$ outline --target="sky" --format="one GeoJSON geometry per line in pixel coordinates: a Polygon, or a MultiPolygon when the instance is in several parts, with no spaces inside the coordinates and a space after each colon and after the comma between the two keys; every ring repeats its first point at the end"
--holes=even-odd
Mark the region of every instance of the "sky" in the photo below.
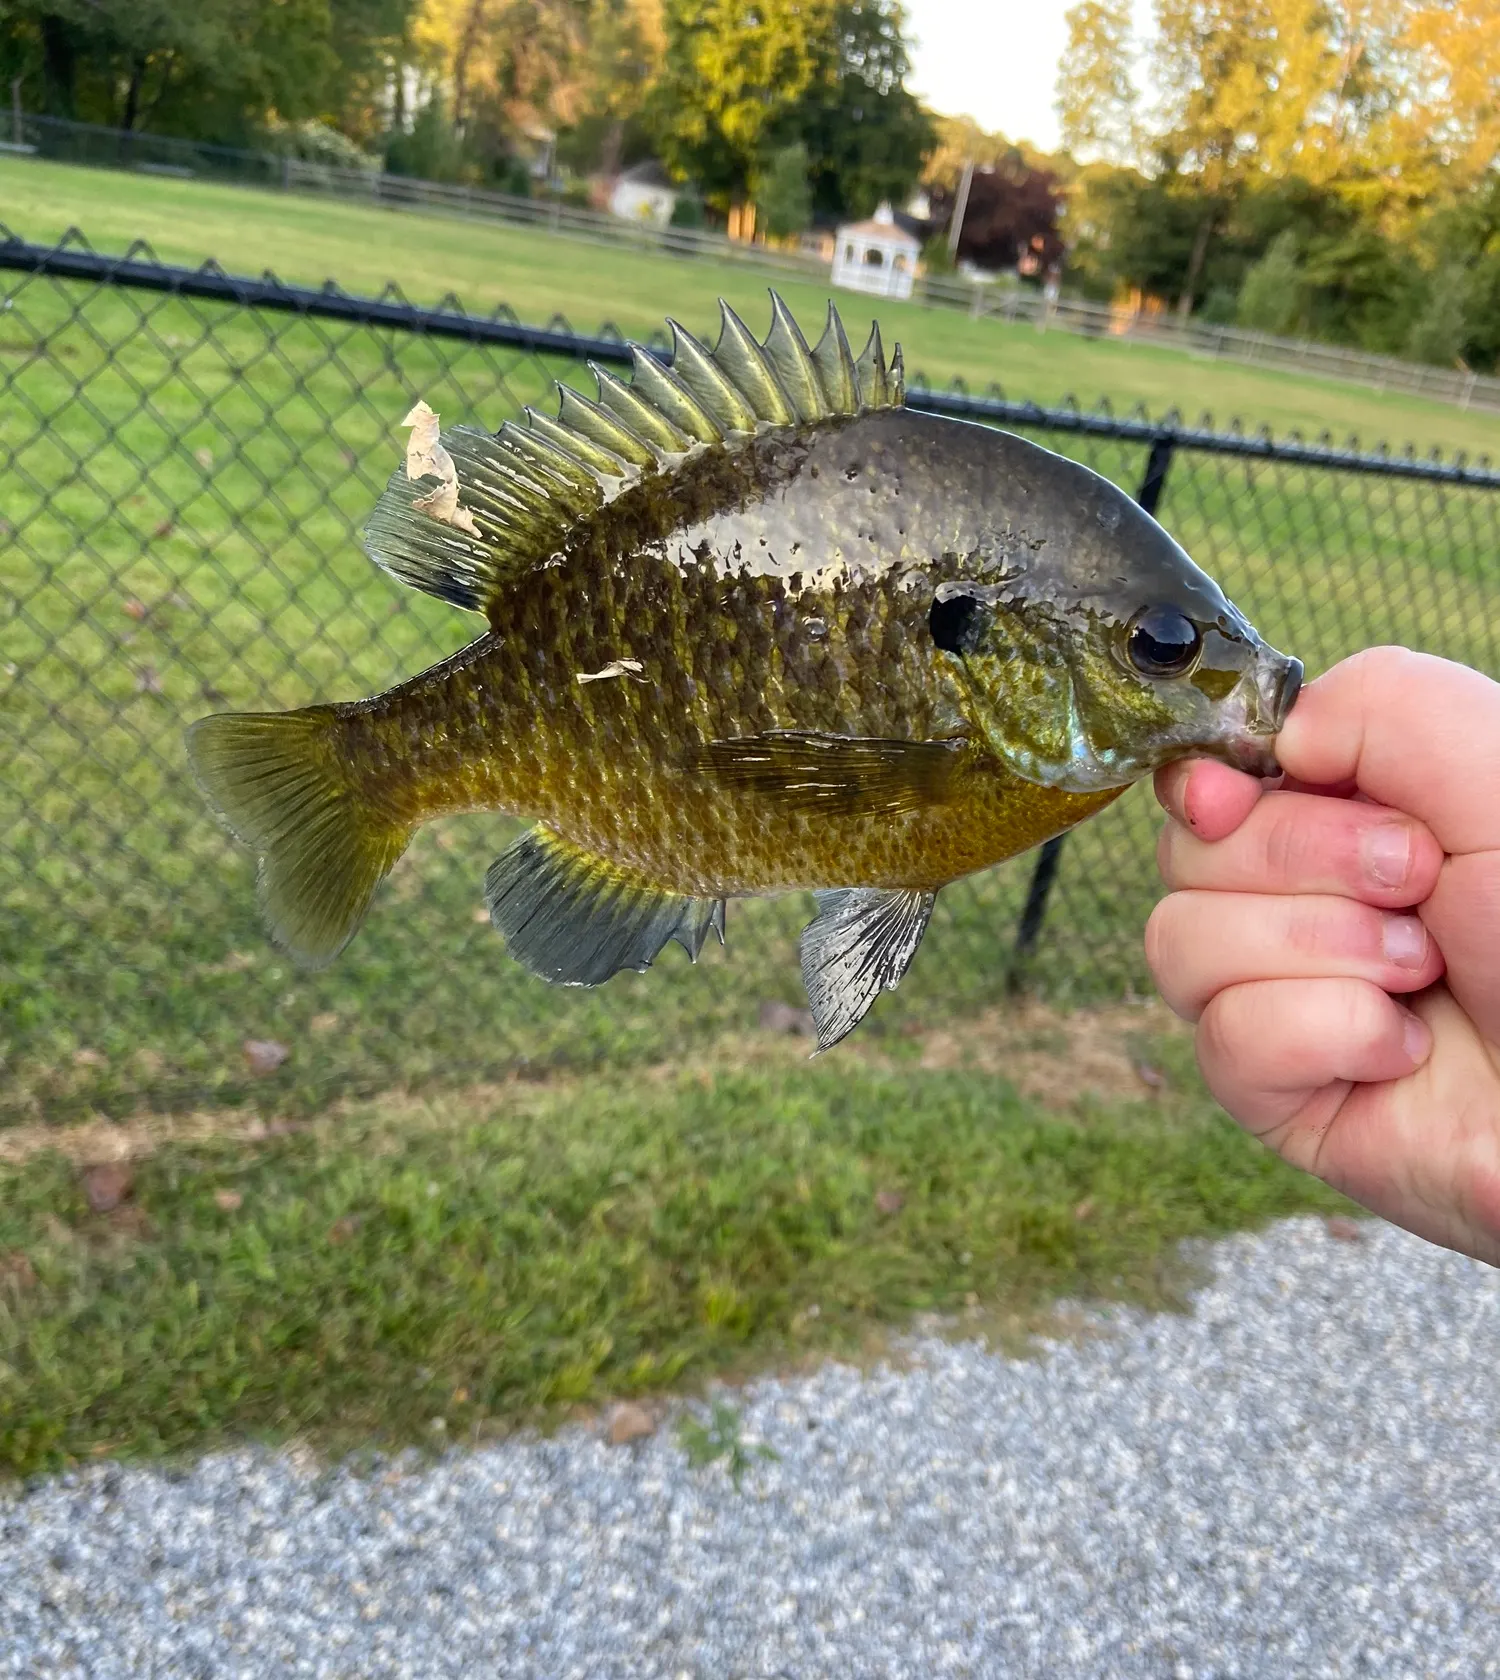
{"type": "MultiPolygon", "coordinates": [[[[1057,66],[1066,41],[1064,14],[1073,0],[905,0],[914,69],[908,85],[933,109],[945,115],[972,115],[986,130],[1003,132],[1010,139],[1027,139],[1043,149],[1055,149],[1059,139],[1056,113],[1053,108],[1057,66]]],[[[1138,37],[1144,34],[1150,11],[1150,0],[1135,0],[1138,37]]]]}

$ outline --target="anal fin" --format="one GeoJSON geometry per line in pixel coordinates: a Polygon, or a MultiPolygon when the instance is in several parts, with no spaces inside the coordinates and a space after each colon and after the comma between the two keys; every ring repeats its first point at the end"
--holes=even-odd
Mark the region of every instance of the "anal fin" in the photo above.
{"type": "Polygon", "coordinates": [[[860,887],[815,893],[819,913],[802,933],[799,946],[803,976],[816,1031],[818,1051],[829,1049],[855,1028],[882,990],[894,990],[905,974],[925,932],[936,897],[928,891],[860,887]]]}
{"type": "Polygon", "coordinates": [[[636,882],[606,860],[575,847],[543,826],[520,836],[487,871],[485,890],[492,923],[503,934],[509,954],[535,975],[557,984],[596,986],[622,970],[645,971],[670,940],[676,940],[695,962],[710,931],[724,938],[724,900],[671,893],[636,882]]]}

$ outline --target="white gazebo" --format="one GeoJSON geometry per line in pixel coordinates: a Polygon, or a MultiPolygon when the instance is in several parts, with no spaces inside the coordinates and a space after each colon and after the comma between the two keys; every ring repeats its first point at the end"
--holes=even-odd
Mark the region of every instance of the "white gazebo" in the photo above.
{"type": "Polygon", "coordinates": [[[912,293],[916,264],[921,248],[919,242],[896,223],[890,203],[881,203],[872,219],[840,226],[837,234],[831,276],[834,285],[895,298],[908,298],[912,293]]]}

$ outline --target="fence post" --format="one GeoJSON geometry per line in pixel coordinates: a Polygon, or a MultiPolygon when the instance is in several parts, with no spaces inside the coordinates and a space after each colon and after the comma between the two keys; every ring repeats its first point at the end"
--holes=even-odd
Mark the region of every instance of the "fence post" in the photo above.
{"type": "MultiPolygon", "coordinates": [[[[1013,995],[1024,990],[1026,969],[1041,933],[1066,834],[1048,840],[1043,844],[1034,867],[1013,948],[1006,980],[1007,991],[1013,995]]],[[[1172,433],[1159,433],[1153,439],[1145,470],[1135,498],[1143,511],[1155,516],[1175,451],[1176,439],[1172,433]]]]}

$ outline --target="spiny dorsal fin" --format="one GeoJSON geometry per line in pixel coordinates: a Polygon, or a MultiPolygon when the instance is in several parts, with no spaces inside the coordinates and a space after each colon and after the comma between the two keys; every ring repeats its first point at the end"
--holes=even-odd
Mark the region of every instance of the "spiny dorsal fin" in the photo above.
{"type": "Polygon", "coordinates": [[[509,580],[543,564],[563,547],[572,527],[649,471],[670,471],[692,451],[709,445],[737,448],[762,430],[902,406],[904,396],[900,347],[887,367],[877,325],[857,364],[833,304],[819,345],[810,350],[784,302],[773,291],[771,329],[763,345],[722,301],[720,338],[712,352],[674,321],[671,368],[636,346],[630,382],[591,365],[599,389],[596,402],[561,384],[555,417],[526,408],[524,427],[508,421],[494,437],[472,428],[454,427],[438,438],[458,481],[418,470],[418,459],[392,476],[365,530],[370,556],[400,580],[457,605],[493,614],[509,580]]]}

